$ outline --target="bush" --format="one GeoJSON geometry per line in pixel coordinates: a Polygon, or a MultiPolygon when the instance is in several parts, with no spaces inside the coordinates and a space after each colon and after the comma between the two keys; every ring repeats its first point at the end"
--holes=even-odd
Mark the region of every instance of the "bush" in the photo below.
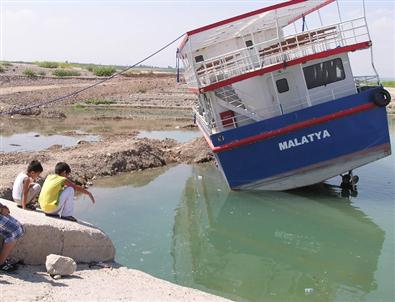
{"type": "Polygon", "coordinates": [[[94,67],[92,68],[92,72],[97,76],[109,76],[113,75],[116,71],[116,69],[114,67],[110,66],[97,66],[99,67],[94,67]]]}
{"type": "Polygon", "coordinates": [[[106,105],[113,104],[116,102],[110,99],[90,99],[85,101],[86,104],[99,105],[106,105]]]}
{"type": "Polygon", "coordinates": [[[5,72],[5,68],[0,65],[0,73],[4,73],[5,72]]]}
{"type": "Polygon", "coordinates": [[[83,104],[78,103],[73,106],[77,109],[84,109],[87,107],[83,104]]]}
{"type": "Polygon", "coordinates": [[[39,74],[37,75],[41,76],[45,76],[47,74],[43,71],[41,71],[37,73],[39,74]]]}
{"type": "Polygon", "coordinates": [[[13,65],[9,62],[5,61],[0,61],[0,67],[3,66],[4,67],[8,67],[13,65]]]}
{"type": "Polygon", "coordinates": [[[51,69],[60,67],[58,62],[42,61],[43,62],[36,62],[36,65],[40,67],[47,68],[51,68],[51,69]]]}
{"type": "Polygon", "coordinates": [[[395,87],[395,81],[383,81],[382,84],[384,87],[395,87]]]}
{"type": "Polygon", "coordinates": [[[67,61],[65,62],[59,63],[58,66],[59,68],[63,68],[65,69],[74,67],[74,65],[67,62],[67,61]]]}
{"type": "Polygon", "coordinates": [[[28,68],[29,69],[25,69],[23,73],[26,76],[30,78],[36,78],[37,76],[37,75],[33,70],[28,68]]]}
{"type": "Polygon", "coordinates": [[[94,72],[93,71],[95,67],[94,65],[89,65],[85,68],[90,72],[94,72]]]}
{"type": "Polygon", "coordinates": [[[76,76],[80,76],[80,73],[78,71],[72,70],[56,69],[58,70],[53,71],[52,74],[58,77],[65,77],[76,76]]]}

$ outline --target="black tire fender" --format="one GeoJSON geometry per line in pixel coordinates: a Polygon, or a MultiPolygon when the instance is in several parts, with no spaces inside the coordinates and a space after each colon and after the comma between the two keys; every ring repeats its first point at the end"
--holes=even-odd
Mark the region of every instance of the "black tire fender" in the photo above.
{"type": "Polygon", "coordinates": [[[376,90],[372,93],[371,97],[373,102],[378,106],[380,107],[384,107],[388,105],[391,101],[391,97],[390,93],[386,90],[382,88],[383,89],[376,90]]]}

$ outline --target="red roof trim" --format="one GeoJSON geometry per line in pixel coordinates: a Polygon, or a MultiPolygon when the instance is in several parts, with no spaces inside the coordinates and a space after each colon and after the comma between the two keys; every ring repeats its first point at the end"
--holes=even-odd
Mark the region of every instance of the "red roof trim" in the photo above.
{"type": "Polygon", "coordinates": [[[181,51],[185,45],[188,40],[188,36],[186,33],[183,37],[183,38],[180,43],[178,47],[178,50],[181,51]]]}
{"type": "Polygon", "coordinates": [[[277,4],[263,8],[253,11],[240,15],[227,19],[201,27],[191,31],[187,32],[188,37],[189,36],[220,26],[240,20],[245,18],[266,12],[274,10],[280,8],[285,7],[299,3],[308,1],[306,0],[292,0],[290,1],[289,1],[277,4]]]}
{"type": "Polygon", "coordinates": [[[251,72],[240,75],[226,80],[215,83],[199,89],[200,93],[203,93],[217,89],[243,80],[257,76],[260,76],[266,73],[286,68],[286,67],[295,65],[309,61],[326,57],[346,52],[356,51],[357,50],[367,48],[371,46],[371,41],[367,41],[347,46],[340,47],[323,52],[306,56],[304,57],[282,63],[277,64],[251,72]]]}
{"type": "Polygon", "coordinates": [[[341,118],[350,115],[371,109],[375,108],[377,106],[373,103],[368,103],[362,105],[351,108],[345,110],[339,111],[335,113],[301,122],[275,130],[269,131],[243,139],[234,141],[230,143],[220,146],[214,147],[211,141],[207,136],[204,131],[202,131],[212,151],[216,153],[221,152],[245,145],[253,143],[270,138],[286,134],[303,128],[310,127],[315,125],[324,123],[332,120],[341,118]]]}

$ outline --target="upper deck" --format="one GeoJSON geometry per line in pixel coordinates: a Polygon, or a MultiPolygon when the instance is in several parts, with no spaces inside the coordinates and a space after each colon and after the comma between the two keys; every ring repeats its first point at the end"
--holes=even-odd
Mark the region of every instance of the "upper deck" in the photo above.
{"type": "Polygon", "coordinates": [[[319,1],[311,1],[293,0],[226,20],[189,32],[180,46],[179,56],[183,61],[185,69],[185,78],[191,90],[198,92],[206,92],[212,90],[253,77],[308,61],[341,53],[370,47],[371,41],[365,18],[364,17],[319,27],[312,30],[297,32],[295,26],[295,34],[284,36],[283,28],[312,12],[334,1],[333,0],[319,1]]]}

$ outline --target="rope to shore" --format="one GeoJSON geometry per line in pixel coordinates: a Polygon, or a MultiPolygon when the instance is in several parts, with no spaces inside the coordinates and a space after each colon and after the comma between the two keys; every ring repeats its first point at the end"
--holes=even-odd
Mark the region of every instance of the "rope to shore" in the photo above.
{"type": "Polygon", "coordinates": [[[185,35],[183,34],[178,37],[170,42],[166,44],[159,49],[149,55],[136,63],[108,77],[93,84],[60,97],[55,98],[50,100],[15,109],[12,109],[8,111],[4,111],[0,112],[0,116],[11,115],[17,114],[23,112],[46,105],[65,100],[66,99],[77,95],[80,93],[97,86],[114,78],[137,66],[166,49],[177,41],[185,35]]]}

